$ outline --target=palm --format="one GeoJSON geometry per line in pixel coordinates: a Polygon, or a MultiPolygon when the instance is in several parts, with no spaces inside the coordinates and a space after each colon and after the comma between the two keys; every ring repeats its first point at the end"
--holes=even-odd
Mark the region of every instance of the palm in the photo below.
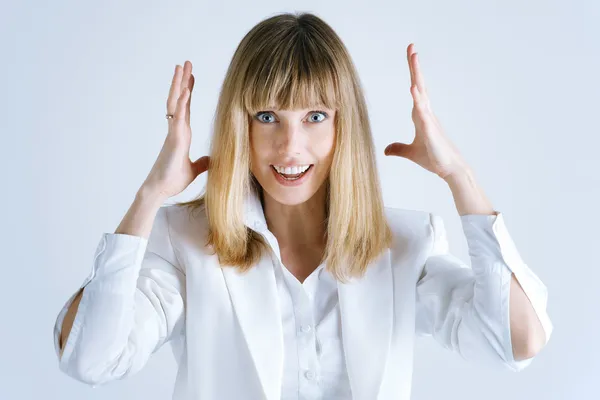
{"type": "Polygon", "coordinates": [[[413,107],[411,116],[415,127],[415,137],[412,143],[408,144],[394,142],[386,147],[385,154],[399,156],[409,159],[427,170],[443,178],[457,170],[463,163],[458,151],[444,133],[440,123],[431,108],[429,99],[423,76],[418,63],[417,54],[413,50],[415,46],[411,43],[407,49],[407,56],[411,77],[411,94],[413,98],[413,107]]]}
{"type": "Polygon", "coordinates": [[[189,157],[191,142],[191,134],[190,113],[191,95],[195,80],[191,71],[192,67],[191,62],[186,61],[183,70],[177,65],[173,78],[167,102],[167,114],[173,117],[168,119],[168,132],[158,157],[149,175],[146,180],[145,184],[159,191],[162,195],[169,197],[181,193],[201,173],[208,169],[209,160],[208,156],[201,157],[193,163],[189,157]]]}

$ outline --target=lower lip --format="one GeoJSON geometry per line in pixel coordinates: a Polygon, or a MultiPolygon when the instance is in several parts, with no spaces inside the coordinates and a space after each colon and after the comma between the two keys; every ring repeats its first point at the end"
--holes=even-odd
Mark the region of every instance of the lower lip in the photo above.
{"type": "Polygon", "coordinates": [[[312,173],[312,172],[314,165],[311,165],[307,171],[299,178],[294,180],[287,180],[276,171],[273,167],[274,166],[270,166],[270,168],[275,176],[276,180],[281,184],[285,186],[298,186],[304,183],[312,173]]]}

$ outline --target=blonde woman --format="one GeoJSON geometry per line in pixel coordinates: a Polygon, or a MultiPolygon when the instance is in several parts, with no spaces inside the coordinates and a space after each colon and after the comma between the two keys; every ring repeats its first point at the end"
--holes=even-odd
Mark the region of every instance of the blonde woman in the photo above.
{"type": "Polygon", "coordinates": [[[137,373],[160,347],[171,341],[179,367],[172,398],[211,400],[244,399],[344,399],[367,400],[410,399],[414,335],[431,335],[438,343],[472,361],[497,363],[517,372],[528,365],[548,340],[553,327],[546,312],[547,288],[522,260],[506,228],[502,214],[494,209],[474,179],[475,175],[446,136],[433,113],[413,43],[407,49],[416,136],[411,144],[391,143],[384,154],[404,157],[442,178],[451,189],[469,247],[471,267],[450,254],[442,217],[425,211],[383,207],[375,151],[363,91],[349,53],[332,28],[316,15],[286,13],[267,18],[251,29],[238,46],[226,74],[218,103],[209,157],[190,160],[190,104],[194,81],[191,62],[176,66],[167,102],[168,134],[157,160],[138,192],[132,205],[114,233],[104,233],[96,250],[92,272],[59,312],[54,333],[60,369],[75,379],[96,386],[137,373]],[[164,206],[165,200],[182,192],[199,174],[208,171],[205,193],[192,201],[164,206]]]}

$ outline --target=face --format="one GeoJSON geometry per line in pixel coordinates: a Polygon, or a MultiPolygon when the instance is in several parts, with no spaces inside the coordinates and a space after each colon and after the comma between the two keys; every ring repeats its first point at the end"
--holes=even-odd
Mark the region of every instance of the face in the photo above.
{"type": "Polygon", "coordinates": [[[328,176],[332,160],[335,135],[335,110],[320,108],[321,109],[289,110],[271,109],[259,112],[252,116],[250,127],[250,139],[252,166],[251,170],[265,192],[281,204],[292,205],[303,203],[312,197],[324,183],[328,176]]]}

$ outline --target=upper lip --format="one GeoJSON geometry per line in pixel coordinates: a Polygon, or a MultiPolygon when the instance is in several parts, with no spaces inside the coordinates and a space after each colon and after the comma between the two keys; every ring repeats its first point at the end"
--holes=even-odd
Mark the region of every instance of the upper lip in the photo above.
{"type": "Polygon", "coordinates": [[[287,164],[283,163],[284,164],[270,164],[274,166],[286,167],[303,166],[309,166],[313,164],[308,163],[303,164],[301,163],[291,164],[287,164]]]}

